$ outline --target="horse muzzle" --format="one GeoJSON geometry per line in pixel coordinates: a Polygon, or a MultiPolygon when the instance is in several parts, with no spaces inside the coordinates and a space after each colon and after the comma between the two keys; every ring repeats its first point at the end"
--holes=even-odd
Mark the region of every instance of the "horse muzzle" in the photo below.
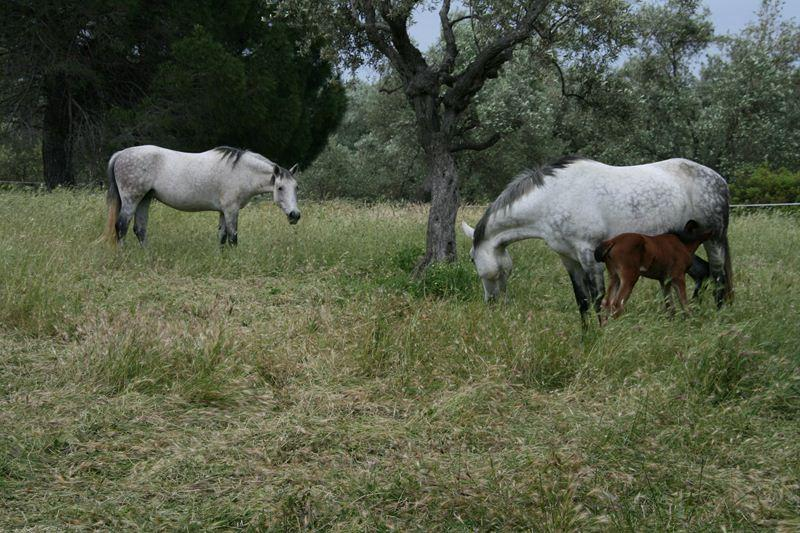
{"type": "Polygon", "coordinates": [[[295,225],[293,224],[297,224],[301,217],[301,213],[296,210],[294,210],[287,214],[287,217],[290,224],[295,225]]]}

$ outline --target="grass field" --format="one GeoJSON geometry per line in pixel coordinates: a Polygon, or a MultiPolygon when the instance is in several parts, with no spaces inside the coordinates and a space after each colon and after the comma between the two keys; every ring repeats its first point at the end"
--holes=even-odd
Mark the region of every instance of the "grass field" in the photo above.
{"type": "MultiPolygon", "coordinates": [[[[303,220],[295,227],[269,202],[249,206],[241,215],[239,248],[221,252],[216,245],[216,214],[185,214],[154,205],[148,249],[139,248],[131,232],[126,248],[115,254],[96,240],[106,217],[101,193],[61,192],[50,194],[0,191],[0,529],[204,529],[445,530],[529,529],[546,531],[799,529],[800,518],[800,219],[782,213],[734,215],[731,232],[736,288],[736,305],[716,313],[708,293],[689,318],[670,320],[660,308],[655,282],[641,281],[623,318],[582,335],[568,280],[555,254],[538,241],[513,246],[515,265],[508,305],[486,307],[462,237],[460,262],[414,282],[408,274],[423,244],[425,212],[422,207],[362,206],[347,203],[303,204],[303,220]]],[[[472,207],[461,215],[474,223],[481,211],[472,207]]]]}

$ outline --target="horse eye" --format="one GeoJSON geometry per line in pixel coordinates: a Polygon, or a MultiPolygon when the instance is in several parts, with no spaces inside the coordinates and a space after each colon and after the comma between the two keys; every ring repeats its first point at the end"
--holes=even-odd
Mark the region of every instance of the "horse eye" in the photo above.
{"type": "Polygon", "coordinates": [[[278,191],[283,191],[283,187],[281,186],[279,186],[278,189],[278,191]]]}

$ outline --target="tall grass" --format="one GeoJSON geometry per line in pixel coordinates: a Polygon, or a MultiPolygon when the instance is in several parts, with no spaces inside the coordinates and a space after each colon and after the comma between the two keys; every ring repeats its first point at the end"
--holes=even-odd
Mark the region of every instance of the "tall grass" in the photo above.
{"type": "MultiPolygon", "coordinates": [[[[733,216],[731,234],[736,284],[736,304],[717,313],[708,293],[687,318],[670,319],[662,309],[656,284],[640,282],[623,318],[582,333],[569,282],[556,256],[540,242],[521,242],[511,249],[516,266],[506,305],[487,306],[460,237],[460,260],[413,279],[409,274],[424,242],[425,211],[423,207],[344,203],[304,204],[301,224],[292,227],[271,203],[256,203],[241,213],[239,248],[220,250],[215,242],[216,218],[213,214],[186,214],[154,204],[148,248],[139,248],[132,234],[121,251],[96,243],[104,221],[104,201],[100,193],[59,191],[51,194],[2,192],[0,207],[0,529],[366,529],[701,530],[800,527],[800,395],[798,297],[800,230],[792,215],[757,213],[733,216]]],[[[467,207],[461,216],[474,223],[481,209],[467,207]]]]}

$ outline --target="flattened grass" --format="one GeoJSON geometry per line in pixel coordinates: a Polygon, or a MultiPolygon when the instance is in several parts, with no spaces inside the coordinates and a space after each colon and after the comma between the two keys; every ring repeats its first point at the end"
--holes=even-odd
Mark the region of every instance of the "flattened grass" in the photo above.
{"type": "MultiPolygon", "coordinates": [[[[783,213],[734,215],[731,234],[736,281],[736,305],[716,313],[708,293],[689,318],[670,320],[660,308],[655,284],[641,282],[624,317],[582,336],[568,281],[555,255],[539,241],[514,245],[515,270],[508,304],[486,307],[461,239],[461,260],[414,281],[408,275],[424,239],[424,208],[342,203],[305,204],[301,224],[291,227],[273,205],[259,202],[242,212],[239,248],[220,252],[215,243],[216,216],[152,208],[149,248],[140,250],[130,234],[126,248],[114,254],[96,240],[105,219],[100,193],[62,191],[51,194],[2,192],[0,202],[0,528],[272,529],[391,529],[678,530],[800,527],[800,364],[799,219],[783,213]]],[[[481,210],[467,208],[462,216],[474,222],[481,210]]]]}

